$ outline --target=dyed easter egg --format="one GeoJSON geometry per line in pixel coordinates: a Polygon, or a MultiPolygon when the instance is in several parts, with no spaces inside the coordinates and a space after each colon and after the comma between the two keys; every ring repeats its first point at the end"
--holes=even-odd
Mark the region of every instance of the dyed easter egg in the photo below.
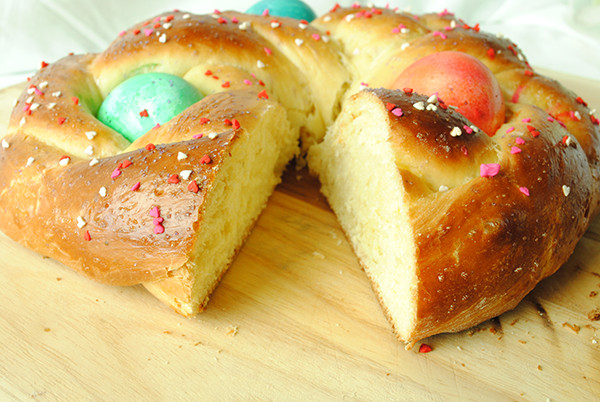
{"type": "Polygon", "coordinates": [[[154,127],[158,124],[162,125],[193,104],[200,100],[203,96],[196,88],[180,77],[164,73],[148,73],[135,76],[125,81],[111,91],[104,100],[98,112],[97,117],[101,122],[117,131],[132,142],[154,127]]]}
{"type": "Polygon", "coordinates": [[[310,22],[316,18],[316,15],[310,6],[299,0],[261,0],[250,7],[245,13],[251,14],[262,15],[266,9],[271,16],[277,16],[294,18],[300,20],[304,20],[310,22]]]}

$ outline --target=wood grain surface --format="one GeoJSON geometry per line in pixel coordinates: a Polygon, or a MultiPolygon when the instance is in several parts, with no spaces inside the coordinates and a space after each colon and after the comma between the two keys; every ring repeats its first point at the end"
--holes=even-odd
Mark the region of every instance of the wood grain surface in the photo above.
{"type": "MultiPolygon", "coordinates": [[[[424,341],[434,349],[428,354],[418,353],[418,346],[408,351],[395,338],[337,222],[320,193],[318,183],[304,172],[289,170],[272,198],[247,242],[213,296],[207,310],[192,320],[176,315],[139,286],[123,288],[96,284],[54,261],[27,250],[0,233],[0,342],[2,346],[0,365],[0,399],[17,400],[343,400],[600,400],[600,322],[594,314],[600,313],[600,218],[595,220],[567,264],[553,276],[543,281],[516,309],[462,333],[438,335],[424,341]]],[[[600,109],[600,83],[543,70],[580,94],[591,106],[600,109]]],[[[13,101],[24,85],[0,90],[0,129],[3,134],[13,101]]]]}

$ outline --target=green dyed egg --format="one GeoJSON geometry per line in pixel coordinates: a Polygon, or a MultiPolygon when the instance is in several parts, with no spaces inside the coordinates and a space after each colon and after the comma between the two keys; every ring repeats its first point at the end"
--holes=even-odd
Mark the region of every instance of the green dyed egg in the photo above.
{"type": "Polygon", "coordinates": [[[97,117],[101,122],[117,131],[132,142],[154,127],[158,124],[162,125],[204,97],[196,88],[180,77],[164,73],[147,73],[135,76],[125,81],[111,91],[104,100],[98,112],[97,117]]]}
{"type": "Polygon", "coordinates": [[[310,22],[316,18],[315,12],[305,3],[299,0],[261,0],[250,7],[246,12],[248,14],[262,15],[265,9],[268,9],[271,16],[277,16],[294,18],[300,20],[305,20],[310,22]]]}

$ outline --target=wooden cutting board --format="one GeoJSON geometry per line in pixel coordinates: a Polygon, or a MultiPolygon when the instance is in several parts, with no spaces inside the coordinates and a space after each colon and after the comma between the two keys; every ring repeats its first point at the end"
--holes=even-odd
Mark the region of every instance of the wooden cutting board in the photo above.
{"type": "MultiPolygon", "coordinates": [[[[418,346],[408,351],[396,340],[334,216],[319,193],[318,183],[303,172],[288,171],[236,260],[214,294],[206,312],[193,319],[182,318],[156,300],[140,286],[121,288],[94,283],[56,262],[33,253],[0,234],[0,338],[2,348],[0,366],[0,394],[2,399],[71,400],[244,400],[248,399],[323,400],[600,400],[600,324],[592,314],[600,312],[600,219],[595,220],[566,265],[558,273],[542,282],[516,309],[462,333],[438,335],[424,341],[434,349],[429,354],[418,353],[418,346]]],[[[600,83],[546,71],[554,76],[600,110],[600,83]]],[[[0,128],[4,132],[12,102],[24,85],[0,91],[0,128]]]]}

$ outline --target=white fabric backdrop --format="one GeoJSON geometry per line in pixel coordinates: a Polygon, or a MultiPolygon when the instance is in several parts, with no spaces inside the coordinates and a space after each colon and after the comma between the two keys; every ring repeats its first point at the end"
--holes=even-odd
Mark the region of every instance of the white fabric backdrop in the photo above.
{"type": "MultiPolygon", "coordinates": [[[[211,1],[187,0],[3,0],[0,5],[0,88],[23,80],[40,66],[42,60],[51,62],[69,53],[97,52],[105,48],[121,31],[142,20],[158,13],[176,8],[192,12],[209,13],[216,9],[245,11],[254,1],[227,0],[211,1]]],[[[386,4],[419,13],[447,9],[471,24],[479,23],[483,30],[493,33],[501,33],[521,47],[532,65],[556,70],[593,79],[600,80],[600,0],[517,0],[495,1],[471,0],[399,0],[391,1],[383,0],[374,4],[381,6],[386,4]]],[[[326,0],[306,0],[320,16],[337,2],[326,0]]],[[[340,5],[351,5],[355,0],[341,1],[340,5]]]]}

